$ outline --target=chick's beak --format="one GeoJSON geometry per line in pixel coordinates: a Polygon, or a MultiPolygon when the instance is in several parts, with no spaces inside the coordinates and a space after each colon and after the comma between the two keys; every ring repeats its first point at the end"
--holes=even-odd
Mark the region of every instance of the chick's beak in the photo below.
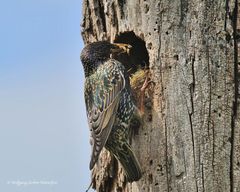
{"type": "Polygon", "coordinates": [[[114,47],[114,48],[111,49],[112,53],[125,53],[129,54],[130,53],[130,49],[133,47],[131,45],[122,43],[113,43],[114,47]]]}

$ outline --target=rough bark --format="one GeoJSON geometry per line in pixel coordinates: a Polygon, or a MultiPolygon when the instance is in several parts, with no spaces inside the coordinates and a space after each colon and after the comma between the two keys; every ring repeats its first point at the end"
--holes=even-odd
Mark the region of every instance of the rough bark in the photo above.
{"type": "Polygon", "coordinates": [[[240,14],[239,7],[240,3],[236,0],[110,0],[84,0],[83,7],[82,37],[86,43],[102,40],[108,40],[112,42],[123,33],[132,31],[145,42],[148,52],[151,77],[155,84],[154,91],[149,97],[153,104],[152,109],[147,109],[144,118],[143,126],[133,138],[133,147],[142,167],[144,174],[141,180],[130,184],[126,184],[122,171],[112,157],[105,150],[101,155],[99,162],[92,175],[93,186],[97,191],[160,192],[180,191],[185,192],[240,192],[240,113],[238,109],[240,96],[239,91],[239,58],[240,14]]]}

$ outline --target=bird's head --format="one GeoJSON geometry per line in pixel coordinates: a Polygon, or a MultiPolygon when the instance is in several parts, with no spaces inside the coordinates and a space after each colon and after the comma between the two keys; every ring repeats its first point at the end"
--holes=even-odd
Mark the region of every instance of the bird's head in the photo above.
{"type": "Polygon", "coordinates": [[[111,54],[116,54],[125,53],[123,52],[129,53],[131,46],[127,44],[124,44],[110,43],[106,41],[98,41],[100,42],[96,42],[86,45],[88,46],[85,46],[81,53],[81,61],[83,65],[86,77],[87,76],[88,76],[94,72],[97,68],[100,65],[109,59],[111,54]]]}

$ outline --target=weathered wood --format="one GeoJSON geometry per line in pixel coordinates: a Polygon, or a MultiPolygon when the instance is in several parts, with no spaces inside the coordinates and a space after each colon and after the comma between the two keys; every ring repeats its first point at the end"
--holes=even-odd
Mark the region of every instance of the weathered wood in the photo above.
{"type": "Polygon", "coordinates": [[[98,191],[161,192],[179,191],[184,192],[240,192],[240,113],[238,109],[240,96],[239,91],[239,64],[240,52],[239,43],[240,17],[239,4],[237,0],[137,0],[84,0],[83,9],[82,35],[85,43],[101,40],[108,40],[112,42],[116,39],[116,36],[128,31],[132,31],[145,42],[148,50],[151,78],[155,83],[154,92],[150,96],[153,103],[152,109],[146,109],[143,126],[133,138],[133,147],[144,171],[143,177],[140,181],[130,184],[126,184],[122,171],[106,151],[102,153],[98,164],[93,172],[93,185],[98,191]]]}

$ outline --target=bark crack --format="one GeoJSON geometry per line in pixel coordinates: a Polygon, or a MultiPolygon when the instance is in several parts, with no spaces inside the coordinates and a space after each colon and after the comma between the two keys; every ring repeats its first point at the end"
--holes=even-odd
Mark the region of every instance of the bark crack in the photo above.
{"type": "Polygon", "coordinates": [[[226,30],[227,24],[227,20],[229,9],[229,0],[226,0],[225,3],[225,15],[224,28],[225,32],[226,30]]]}
{"type": "Polygon", "coordinates": [[[202,178],[202,180],[203,192],[205,192],[205,183],[204,176],[205,178],[204,171],[203,162],[201,165],[202,175],[203,180],[202,178]]]}
{"type": "Polygon", "coordinates": [[[232,22],[233,32],[234,50],[234,99],[232,109],[231,129],[232,130],[231,135],[231,143],[230,162],[230,191],[233,192],[234,192],[234,158],[235,134],[235,126],[237,114],[238,105],[237,107],[238,91],[238,55],[237,36],[237,25],[238,7],[238,0],[235,0],[235,4],[234,9],[232,15],[232,22]]]}
{"type": "MultiPolygon", "coordinates": [[[[195,147],[195,143],[194,138],[193,127],[192,118],[193,112],[189,112],[189,111],[188,109],[189,118],[191,133],[192,144],[193,150],[194,167],[196,166],[196,162],[195,147]]],[[[194,175],[196,179],[195,182],[196,180],[196,186],[198,192],[198,185],[196,176],[196,172],[194,168],[194,175]]],[[[192,93],[191,96],[191,104],[193,105],[192,97],[192,93]]]]}
{"type": "Polygon", "coordinates": [[[208,131],[208,137],[210,137],[210,127],[211,115],[212,99],[212,89],[211,74],[211,70],[209,58],[210,58],[209,51],[209,44],[207,39],[207,45],[206,49],[207,59],[208,73],[209,89],[209,98],[208,113],[208,121],[207,125],[208,131]]]}
{"type": "Polygon", "coordinates": [[[168,170],[169,172],[168,158],[168,147],[167,142],[168,144],[167,133],[167,126],[165,121],[165,138],[166,146],[165,150],[166,158],[166,170],[167,184],[167,191],[169,192],[169,186],[170,188],[169,181],[169,175],[168,170]]]}
{"type": "Polygon", "coordinates": [[[111,6],[113,17],[113,23],[116,28],[116,31],[119,31],[118,17],[117,16],[116,7],[114,3],[111,5],[111,6]]]}
{"type": "MultiPolygon", "coordinates": [[[[195,147],[194,132],[193,127],[192,116],[194,112],[194,103],[193,99],[195,90],[195,83],[196,85],[195,74],[194,66],[195,60],[195,53],[194,51],[193,57],[191,61],[192,73],[192,82],[190,86],[190,93],[191,109],[192,111],[190,112],[188,108],[189,121],[190,123],[191,135],[193,151],[194,166],[195,168],[196,162],[195,147]]],[[[196,186],[198,192],[198,187],[197,178],[196,180],[196,186]]],[[[194,169],[194,175],[196,179],[196,172],[194,169]]]]}
{"type": "Polygon", "coordinates": [[[106,20],[104,12],[104,5],[102,4],[103,2],[99,0],[98,2],[99,6],[99,11],[100,17],[102,21],[103,31],[104,32],[106,33],[107,32],[106,27],[106,20]]]}

